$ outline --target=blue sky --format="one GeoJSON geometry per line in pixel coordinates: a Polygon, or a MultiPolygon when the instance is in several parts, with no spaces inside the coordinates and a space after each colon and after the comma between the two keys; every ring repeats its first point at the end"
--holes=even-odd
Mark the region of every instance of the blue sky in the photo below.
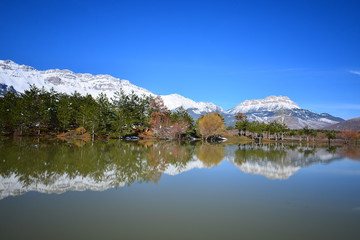
{"type": "Polygon", "coordinates": [[[32,66],[40,70],[53,68],[68,69],[76,72],[98,74],[109,74],[122,79],[127,79],[134,84],[145,88],[157,94],[166,94],[177,93],[197,101],[211,101],[227,110],[245,100],[262,98],[272,95],[288,96],[302,107],[319,113],[324,112],[347,119],[360,116],[360,1],[343,0],[339,1],[259,1],[255,0],[241,1],[195,1],[160,1],[121,1],[32,1],[2,0],[0,10],[0,59],[10,59],[18,63],[32,66]]]}

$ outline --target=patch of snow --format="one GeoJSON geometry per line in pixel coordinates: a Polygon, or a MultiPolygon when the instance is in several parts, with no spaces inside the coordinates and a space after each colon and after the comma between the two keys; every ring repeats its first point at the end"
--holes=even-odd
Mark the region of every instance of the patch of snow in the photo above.
{"type": "Polygon", "coordinates": [[[331,124],[335,124],[339,122],[335,121],[325,118],[320,118],[319,120],[326,123],[331,124]]]}

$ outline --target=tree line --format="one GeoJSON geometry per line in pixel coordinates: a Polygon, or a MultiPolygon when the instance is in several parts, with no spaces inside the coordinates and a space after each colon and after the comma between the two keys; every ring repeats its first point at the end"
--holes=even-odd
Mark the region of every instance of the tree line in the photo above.
{"type": "Polygon", "coordinates": [[[271,122],[267,123],[256,121],[248,121],[247,116],[242,113],[238,113],[235,117],[236,121],[234,129],[238,129],[238,136],[246,136],[257,139],[261,138],[265,138],[275,140],[283,140],[285,136],[290,137],[290,140],[294,140],[295,136],[300,141],[305,141],[309,142],[309,140],[315,141],[315,137],[327,138],[329,143],[334,139],[342,139],[344,143],[348,143],[353,141],[357,141],[360,137],[360,132],[353,130],[345,130],[341,131],[318,129],[311,129],[307,126],[301,129],[291,129],[284,123],[280,123],[276,121],[271,122]]]}
{"type": "MultiPolygon", "coordinates": [[[[31,85],[29,89],[24,91],[24,93],[8,92],[0,99],[0,135],[17,135],[21,136],[26,135],[32,136],[49,135],[55,135],[78,129],[82,130],[79,134],[87,132],[90,136],[118,138],[122,138],[132,136],[149,137],[151,136],[163,139],[177,139],[189,137],[202,137],[207,138],[213,135],[223,133],[202,122],[202,118],[195,122],[189,114],[183,107],[179,108],[175,111],[171,111],[167,109],[161,97],[139,96],[134,93],[126,94],[122,91],[117,91],[110,100],[105,94],[100,94],[96,99],[89,95],[84,96],[76,92],[71,94],[59,93],[53,90],[48,90],[31,85]],[[211,130],[205,131],[209,126],[211,130]]],[[[214,117],[210,117],[211,121],[215,119],[220,119],[221,130],[225,130],[223,119],[219,114],[214,117]]],[[[214,124],[219,123],[215,120],[214,124]]]]}
{"type": "MultiPolygon", "coordinates": [[[[76,92],[71,94],[59,93],[53,90],[46,90],[32,85],[24,93],[8,92],[0,99],[0,134],[5,135],[41,135],[46,134],[55,135],[81,128],[81,135],[86,131],[92,137],[101,137],[122,138],[130,136],[151,137],[166,139],[178,139],[192,137],[202,138],[204,140],[212,140],[224,135],[226,129],[223,117],[217,113],[209,113],[202,116],[195,122],[184,108],[180,108],[175,111],[171,111],[167,109],[161,97],[139,96],[134,93],[126,94],[122,91],[117,91],[110,100],[105,94],[100,94],[96,99],[89,95],[84,96],[76,92]]],[[[235,116],[236,122],[235,127],[238,131],[238,135],[251,137],[255,139],[264,138],[277,140],[284,139],[284,135],[291,136],[305,136],[308,142],[310,137],[314,138],[318,135],[320,130],[309,129],[291,130],[283,123],[273,122],[267,123],[248,120],[246,115],[240,113],[235,116]]],[[[350,140],[358,137],[358,132],[343,132],[344,139],[350,140]]],[[[321,130],[330,140],[338,137],[336,132],[321,130]]]]}
{"type": "Polygon", "coordinates": [[[172,112],[165,107],[160,96],[155,98],[147,96],[139,96],[134,93],[126,94],[122,91],[116,92],[113,98],[109,99],[105,94],[100,94],[96,99],[89,95],[84,96],[76,92],[72,94],[59,93],[53,90],[50,91],[31,85],[29,89],[24,91],[24,93],[8,92],[0,99],[0,131],[2,135],[28,135],[57,134],[80,128],[83,132],[87,131],[92,136],[107,136],[119,138],[127,136],[137,136],[142,133],[151,132],[162,138],[178,138],[192,131],[195,125],[193,120],[187,112],[182,108],[172,112]]]}

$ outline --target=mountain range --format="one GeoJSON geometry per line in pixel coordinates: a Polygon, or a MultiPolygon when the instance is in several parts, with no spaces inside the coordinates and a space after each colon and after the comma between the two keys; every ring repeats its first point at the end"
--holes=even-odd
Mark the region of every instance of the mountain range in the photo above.
{"type": "MultiPolygon", "coordinates": [[[[32,67],[24,65],[20,65],[10,60],[0,60],[0,96],[9,91],[13,91],[22,92],[27,89],[32,85],[39,87],[43,87],[48,90],[53,89],[57,91],[70,94],[76,91],[84,95],[89,94],[96,98],[101,93],[105,93],[109,98],[113,97],[115,92],[121,89],[127,94],[133,92],[138,95],[156,96],[157,95],[145,89],[132,84],[127,80],[120,79],[109,75],[98,75],[75,73],[69,70],[63,70],[55,69],[40,71],[32,67]]],[[[233,126],[235,122],[234,116],[238,113],[245,113],[250,121],[258,121],[267,123],[273,121],[283,122],[287,124],[289,128],[296,129],[302,128],[306,126],[310,128],[323,128],[344,121],[344,119],[325,113],[318,114],[302,108],[285,96],[270,96],[263,99],[253,100],[247,100],[226,111],[221,107],[209,102],[196,102],[179,94],[161,95],[165,105],[169,110],[173,111],[180,107],[184,107],[195,120],[202,115],[208,113],[220,113],[224,118],[227,126],[233,126]]]]}

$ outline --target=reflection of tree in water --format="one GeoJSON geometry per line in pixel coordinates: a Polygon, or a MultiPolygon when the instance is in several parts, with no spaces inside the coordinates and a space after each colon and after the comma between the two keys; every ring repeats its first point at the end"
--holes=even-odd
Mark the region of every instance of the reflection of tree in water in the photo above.
{"type": "Polygon", "coordinates": [[[9,177],[14,174],[19,177],[19,179],[25,186],[35,183],[41,183],[47,185],[53,184],[59,177],[65,175],[71,179],[78,177],[89,177],[97,182],[108,181],[111,174],[112,186],[118,186],[124,183],[130,184],[135,181],[150,181],[157,182],[161,175],[169,164],[173,165],[180,168],[186,165],[187,162],[191,160],[192,150],[193,147],[189,145],[181,145],[176,142],[165,142],[157,143],[152,145],[136,143],[126,143],[119,141],[102,142],[98,141],[93,144],[87,144],[81,147],[76,147],[71,144],[65,144],[60,141],[33,143],[31,140],[27,141],[23,140],[21,143],[15,144],[13,142],[5,141],[0,142],[0,163],[0,175],[4,177],[9,177]]]}
{"type": "Polygon", "coordinates": [[[341,151],[341,155],[344,157],[354,160],[360,161],[360,150],[356,148],[352,147],[346,147],[348,148],[343,148],[341,151]]]}
{"type": "Polygon", "coordinates": [[[235,153],[235,159],[234,161],[240,165],[248,161],[256,159],[258,160],[279,161],[286,159],[287,154],[286,150],[283,149],[279,149],[274,147],[269,144],[270,145],[240,145],[239,144],[238,149],[235,153]]]}
{"type": "Polygon", "coordinates": [[[296,145],[286,145],[287,148],[291,150],[295,150],[299,147],[296,145]]]}
{"type": "Polygon", "coordinates": [[[149,166],[153,173],[155,172],[160,173],[155,176],[159,177],[153,181],[157,182],[161,176],[161,173],[164,172],[171,164],[178,169],[181,169],[185,167],[187,163],[191,160],[193,146],[186,144],[179,144],[179,142],[174,141],[170,141],[166,142],[162,141],[155,144],[150,147],[147,153],[147,158],[149,166]]]}
{"type": "Polygon", "coordinates": [[[248,173],[264,175],[265,176],[272,179],[287,179],[302,167],[320,163],[326,163],[342,158],[336,149],[333,153],[329,153],[329,149],[316,147],[312,146],[313,147],[299,145],[296,147],[286,144],[249,144],[247,145],[239,145],[235,151],[234,162],[235,165],[244,172],[248,173]]]}
{"type": "Polygon", "coordinates": [[[302,153],[303,153],[305,158],[309,157],[310,156],[315,154],[316,153],[316,149],[314,148],[301,148],[297,150],[302,153]]]}
{"type": "Polygon", "coordinates": [[[196,154],[199,160],[203,162],[206,167],[212,167],[217,165],[221,162],[225,155],[225,145],[221,144],[215,144],[202,143],[202,144],[197,146],[196,149],[196,154]]]}
{"type": "Polygon", "coordinates": [[[337,152],[338,146],[328,146],[328,148],[326,149],[328,153],[335,154],[337,152]]]}
{"type": "MultiPolygon", "coordinates": [[[[56,140],[48,141],[26,138],[12,142],[8,140],[0,140],[0,176],[9,179],[15,177],[24,187],[34,184],[54,185],[62,178],[69,180],[81,177],[100,184],[105,182],[110,186],[120,186],[133,183],[134,181],[157,182],[165,171],[178,172],[189,167],[188,164],[195,154],[205,166],[210,167],[217,165],[221,162],[226,153],[224,144],[201,144],[197,145],[183,144],[174,141],[148,142],[136,142],[128,143],[116,140],[107,142],[98,141],[93,143],[89,142],[81,147],[56,140]]],[[[339,153],[351,159],[360,159],[359,149],[326,149],[318,149],[299,146],[295,148],[280,144],[252,144],[250,145],[229,146],[234,152],[229,151],[230,157],[234,156],[234,163],[247,171],[272,171],[273,177],[277,172],[286,171],[288,175],[283,174],[282,177],[288,176],[300,167],[321,162],[327,162],[340,158],[339,153]],[[330,153],[325,159],[321,158],[326,152],[330,153]]]]}
{"type": "Polygon", "coordinates": [[[147,155],[150,163],[156,165],[156,163],[158,163],[163,162],[167,164],[171,164],[177,166],[182,167],[186,165],[186,163],[190,161],[192,156],[193,146],[191,145],[185,144],[181,144],[175,141],[170,141],[168,142],[159,142],[153,145],[149,150],[147,155]]]}

